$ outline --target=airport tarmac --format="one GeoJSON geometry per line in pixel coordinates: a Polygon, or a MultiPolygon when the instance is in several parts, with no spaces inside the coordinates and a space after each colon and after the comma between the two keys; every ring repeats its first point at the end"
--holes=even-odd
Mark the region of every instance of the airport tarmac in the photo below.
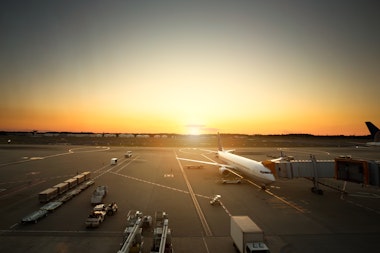
{"type": "MultiPolygon", "coordinates": [[[[222,184],[218,168],[206,165],[201,168],[187,168],[188,162],[178,161],[176,156],[194,159],[205,159],[204,155],[216,161],[215,156],[209,152],[191,148],[106,147],[58,145],[0,145],[0,252],[115,252],[119,250],[128,211],[132,209],[142,211],[144,215],[154,215],[155,211],[164,211],[168,213],[174,252],[225,253],[235,252],[229,232],[230,224],[230,215],[247,215],[264,230],[267,244],[273,253],[288,252],[300,253],[305,252],[376,252],[380,247],[380,188],[364,187],[358,184],[348,183],[345,187],[349,195],[344,195],[334,189],[322,186],[324,195],[311,194],[312,183],[308,179],[279,180],[265,191],[251,181],[244,181],[240,184],[222,184]],[[42,207],[37,198],[39,192],[74,176],[82,171],[91,171],[95,184],[35,224],[21,224],[21,218],[42,207]],[[120,211],[114,216],[110,217],[97,229],[86,229],[84,222],[91,209],[90,196],[97,185],[107,185],[109,189],[105,202],[117,202],[120,211]],[[220,206],[212,206],[209,202],[211,197],[216,194],[222,195],[220,206]],[[111,166],[109,160],[114,157],[119,158],[118,164],[111,166]],[[128,149],[133,152],[132,158],[124,158],[124,154],[128,149]]],[[[292,155],[297,159],[307,159],[312,153],[318,159],[331,159],[340,155],[350,155],[354,158],[380,160],[380,149],[345,147],[306,147],[281,149],[288,155],[292,155]]],[[[256,160],[264,160],[280,154],[279,148],[264,147],[266,148],[236,148],[237,153],[256,160]]],[[[144,236],[144,252],[150,252],[151,234],[144,236]]],[[[337,188],[342,187],[343,182],[329,179],[323,182],[337,188]]]]}

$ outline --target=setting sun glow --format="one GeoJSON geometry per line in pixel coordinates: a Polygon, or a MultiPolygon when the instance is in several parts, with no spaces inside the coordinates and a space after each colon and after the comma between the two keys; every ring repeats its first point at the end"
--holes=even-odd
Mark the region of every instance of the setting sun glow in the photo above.
{"type": "Polygon", "coordinates": [[[343,10],[338,13],[322,14],[309,5],[299,14],[295,5],[283,8],[252,2],[221,3],[216,6],[194,3],[146,4],[125,1],[115,4],[90,4],[84,9],[72,3],[61,6],[52,2],[42,8],[37,5],[22,9],[12,5],[1,8],[3,35],[0,43],[2,52],[0,81],[2,98],[0,102],[0,131],[41,131],[171,133],[199,135],[218,132],[252,134],[273,134],[306,133],[321,135],[358,135],[369,134],[363,122],[369,120],[379,124],[380,93],[379,78],[379,38],[363,32],[377,29],[364,28],[374,23],[367,21],[372,13],[355,19],[343,10]],[[343,23],[351,29],[342,29],[343,23]]]}

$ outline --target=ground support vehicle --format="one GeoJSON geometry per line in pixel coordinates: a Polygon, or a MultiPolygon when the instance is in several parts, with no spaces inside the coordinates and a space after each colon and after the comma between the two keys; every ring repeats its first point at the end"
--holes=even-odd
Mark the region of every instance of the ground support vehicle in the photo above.
{"type": "Polygon", "coordinates": [[[88,180],[90,181],[85,182],[79,186],[78,187],[79,189],[83,191],[84,190],[91,186],[95,183],[93,180],[88,180]]]}
{"type": "Polygon", "coordinates": [[[110,162],[111,165],[116,165],[118,160],[118,158],[112,158],[110,162]]]}
{"type": "Polygon", "coordinates": [[[99,204],[95,206],[93,210],[96,211],[105,211],[107,215],[112,216],[110,215],[114,215],[118,210],[118,207],[116,203],[114,202],[110,204],[99,204]]]}
{"type": "MultiPolygon", "coordinates": [[[[62,197],[68,191],[72,189],[78,189],[82,190],[87,188],[95,182],[91,181],[85,182],[85,181],[89,180],[91,176],[91,172],[87,171],[56,185],[50,188],[46,189],[38,194],[39,201],[42,203],[46,203],[58,197],[62,197]]],[[[65,197],[64,199],[70,199],[69,197],[65,197]]]]}
{"type": "Polygon", "coordinates": [[[141,253],[143,248],[143,241],[142,230],[141,225],[142,227],[142,213],[139,211],[131,210],[128,212],[127,221],[127,226],[124,231],[123,242],[120,249],[117,253],[124,253],[137,252],[141,253]]]}
{"type": "Polygon", "coordinates": [[[116,214],[117,210],[118,212],[118,207],[116,203],[114,202],[112,203],[107,205],[106,208],[107,215],[112,215],[116,214]]]}
{"type": "Polygon", "coordinates": [[[233,242],[233,243],[237,250],[241,253],[268,253],[270,252],[268,248],[264,242],[264,233],[262,229],[257,225],[247,216],[231,216],[230,232],[233,242]]]}
{"type": "Polygon", "coordinates": [[[144,216],[143,215],[142,222],[142,227],[143,229],[147,229],[151,227],[152,225],[152,217],[148,215],[144,216]]]}
{"type": "Polygon", "coordinates": [[[29,222],[37,223],[39,219],[43,218],[43,217],[47,216],[48,212],[49,211],[45,210],[40,209],[40,210],[34,212],[29,215],[28,215],[23,218],[22,219],[22,223],[31,223],[29,222]]]}
{"type": "Polygon", "coordinates": [[[173,251],[171,240],[171,232],[168,226],[168,221],[167,214],[164,212],[156,212],[156,223],[155,221],[156,226],[154,229],[153,240],[153,244],[151,249],[151,253],[172,253],[173,251]]]}
{"type": "Polygon", "coordinates": [[[87,228],[94,227],[99,227],[102,222],[104,221],[106,214],[106,212],[104,211],[93,211],[88,217],[85,222],[85,224],[87,228]]]}
{"type": "Polygon", "coordinates": [[[59,207],[63,204],[63,202],[57,201],[51,201],[40,208],[41,210],[45,210],[51,212],[58,208],[59,207]]]}
{"type": "MultiPolygon", "coordinates": [[[[39,193],[39,199],[41,203],[45,203],[40,209],[22,218],[21,223],[37,222],[39,218],[40,219],[46,216],[48,212],[52,212],[71,199],[93,184],[95,182],[90,180],[91,181],[84,182],[73,188],[68,191],[68,183],[66,182],[58,184],[39,193]]],[[[89,179],[91,174],[90,172],[84,172],[80,178],[82,178],[85,180],[89,179]]]]}
{"type": "Polygon", "coordinates": [[[107,186],[98,186],[94,191],[91,198],[91,204],[95,205],[103,203],[103,199],[107,194],[108,189],[107,186]]]}
{"type": "Polygon", "coordinates": [[[214,195],[210,201],[210,204],[213,205],[220,205],[221,203],[220,204],[221,195],[214,195]]]}

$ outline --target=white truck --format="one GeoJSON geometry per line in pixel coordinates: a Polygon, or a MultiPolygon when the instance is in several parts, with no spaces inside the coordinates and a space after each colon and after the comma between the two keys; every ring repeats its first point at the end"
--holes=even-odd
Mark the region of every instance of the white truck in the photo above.
{"type": "Polygon", "coordinates": [[[116,165],[118,160],[118,158],[111,158],[110,164],[112,165],[116,165]]]}
{"type": "Polygon", "coordinates": [[[124,158],[128,158],[132,157],[132,151],[127,151],[124,156],[126,157],[124,158]]]}
{"type": "Polygon", "coordinates": [[[94,227],[99,227],[102,222],[104,221],[106,214],[106,212],[104,211],[93,211],[88,217],[85,222],[85,224],[87,228],[94,227]]]}
{"type": "Polygon", "coordinates": [[[231,216],[230,232],[233,242],[233,244],[240,253],[268,253],[270,252],[268,248],[264,242],[264,233],[262,229],[256,224],[247,216],[231,216]]]}
{"type": "Polygon", "coordinates": [[[111,216],[115,214],[118,210],[118,207],[116,203],[114,202],[110,203],[112,204],[100,204],[96,205],[93,209],[93,211],[105,211],[107,215],[111,216]]]}

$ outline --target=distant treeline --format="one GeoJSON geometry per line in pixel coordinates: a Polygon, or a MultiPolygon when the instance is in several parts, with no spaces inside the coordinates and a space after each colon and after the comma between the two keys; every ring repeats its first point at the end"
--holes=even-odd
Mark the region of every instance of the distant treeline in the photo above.
{"type": "MultiPolygon", "coordinates": [[[[48,131],[44,132],[34,131],[0,131],[0,135],[5,136],[46,136],[50,137],[55,136],[61,136],[84,137],[127,137],[131,138],[136,137],[147,137],[145,138],[154,137],[158,138],[160,137],[167,138],[179,136],[200,137],[205,137],[216,136],[216,134],[211,134],[189,135],[184,134],[164,133],[111,133],[77,132],[65,132],[48,131]]],[[[333,138],[340,137],[345,138],[347,137],[352,138],[352,137],[365,139],[370,138],[370,135],[332,135],[315,135],[302,133],[284,134],[269,134],[265,135],[261,134],[242,134],[226,133],[222,133],[221,136],[230,137],[240,138],[257,137],[299,137],[303,138],[312,137],[319,137],[333,138]]]]}
{"type": "MultiPolygon", "coordinates": [[[[5,148],[4,144],[9,144],[8,148],[15,144],[70,145],[122,146],[151,147],[202,147],[213,148],[217,147],[217,134],[191,135],[186,135],[167,133],[156,133],[152,134],[140,133],[103,133],[81,132],[63,132],[13,131],[0,131],[0,144],[2,148],[5,148]]],[[[334,136],[316,136],[309,134],[293,134],[271,135],[251,135],[226,133],[228,134],[221,134],[224,147],[236,148],[243,147],[291,147],[340,146],[338,147],[356,145],[355,143],[364,143],[371,140],[370,136],[346,136],[342,135],[334,136]]]]}

